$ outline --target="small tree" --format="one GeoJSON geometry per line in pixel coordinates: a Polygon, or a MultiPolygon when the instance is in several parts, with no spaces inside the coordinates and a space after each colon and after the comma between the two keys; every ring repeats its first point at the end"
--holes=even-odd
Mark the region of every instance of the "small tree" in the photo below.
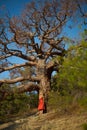
{"type": "Polygon", "coordinates": [[[61,67],[60,68],[60,69],[59,73],[55,76],[55,80],[56,84],[55,87],[59,90],[57,91],[61,91],[59,92],[63,94],[69,93],[67,94],[73,94],[73,92],[77,92],[76,93],[79,91],[80,93],[78,94],[85,92],[87,92],[87,75],[86,77],[87,69],[87,43],[86,41],[82,41],[79,45],[70,47],[70,49],[68,53],[67,52],[67,57],[64,58],[64,61],[61,67]]]}

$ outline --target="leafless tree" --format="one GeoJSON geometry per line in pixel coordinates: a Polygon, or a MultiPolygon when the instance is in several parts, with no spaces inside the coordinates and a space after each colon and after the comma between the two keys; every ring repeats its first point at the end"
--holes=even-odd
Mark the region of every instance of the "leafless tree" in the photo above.
{"type": "Polygon", "coordinates": [[[71,18],[75,11],[77,7],[75,1],[69,0],[45,0],[47,1],[34,2],[34,1],[28,4],[27,5],[21,16],[14,17],[10,18],[9,17],[2,19],[0,19],[0,73],[7,71],[12,72],[18,73],[19,71],[20,70],[26,67],[30,66],[30,69],[32,69],[31,73],[30,73],[26,75],[11,76],[11,78],[6,79],[2,79],[0,80],[0,84],[6,83],[9,84],[19,83],[21,84],[17,87],[17,91],[18,93],[30,91],[34,91],[35,90],[39,92],[41,91],[43,94],[44,100],[46,103],[50,89],[50,84],[52,72],[55,70],[58,71],[58,67],[60,63],[52,59],[56,56],[58,56],[63,57],[65,53],[64,38],[63,34],[61,36],[62,30],[63,28],[66,24],[71,18]],[[15,64],[11,63],[11,59],[13,58],[15,57],[19,58],[19,63],[15,64]],[[20,58],[24,60],[24,62],[20,64],[20,58]]]}

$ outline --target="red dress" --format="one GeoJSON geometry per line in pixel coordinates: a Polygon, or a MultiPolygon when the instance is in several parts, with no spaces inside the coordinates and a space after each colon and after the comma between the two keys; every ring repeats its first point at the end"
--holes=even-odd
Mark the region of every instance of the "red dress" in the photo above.
{"type": "Polygon", "coordinates": [[[39,100],[38,108],[39,112],[40,110],[44,110],[44,100],[42,96],[39,100]]]}

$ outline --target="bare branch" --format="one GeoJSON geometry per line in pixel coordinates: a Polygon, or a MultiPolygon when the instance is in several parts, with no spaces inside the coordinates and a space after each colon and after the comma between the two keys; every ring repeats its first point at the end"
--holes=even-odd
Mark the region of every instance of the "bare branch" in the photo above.
{"type": "Polygon", "coordinates": [[[33,77],[27,76],[25,77],[20,77],[13,79],[4,79],[0,80],[0,84],[3,83],[12,84],[26,80],[27,80],[31,81],[36,82],[40,81],[40,77],[33,77]]]}
{"type": "Polygon", "coordinates": [[[46,68],[47,69],[51,68],[55,65],[54,61],[51,61],[47,63],[46,68]]]}
{"type": "Polygon", "coordinates": [[[76,0],[77,4],[78,7],[82,16],[83,17],[87,17],[87,14],[84,12],[83,11],[80,4],[78,0],[76,0]]]}
{"type": "Polygon", "coordinates": [[[78,1],[78,0],[75,1],[77,2],[77,5],[81,14],[81,15],[83,18],[84,19],[84,23],[86,26],[87,22],[86,22],[87,20],[86,19],[87,18],[87,11],[86,12],[85,11],[83,11],[82,7],[84,7],[85,6],[86,7],[87,3],[86,1],[78,1]],[[83,5],[82,2],[86,2],[83,5]],[[83,6],[81,7],[81,6],[83,6]]]}
{"type": "Polygon", "coordinates": [[[16,50],[11,49],[7,52],[13,56],[16,56],[26,60],[35,61],[36,58],[33,56],[29,56],[25,55],[21,52],[22,51],[16,50]]]}
{"type": "Polygon", "coordinates": [[[9,91],[4,90],[0,90],[0,93],[2,93],[2,97],[1,95],[0,100],[3,100],[9,95],[17,93],[21,93],[35,91],[39,91],[39,85],[37,84],[35,84],[31,82],[23,85],[18,86],[16,89],[12,88],[11,87],[11,91],[7,92],[9,91]]]}
{"type": "Polygon", "coordinates": [[[13,66],[5,67],[0,67],[0,73],[6,71],[10,70],[21,67],[26,66],[35,66],[36,64],[36,62],[26,62],[22,64],[14,64],[13,66]]]}
{"type": "Polygon", "coordinates": [[[2,55],[0,56],[0,60],[7,58],[13,55],[11,54],[5,54],[7,55],[2,55]]]}
{"type": "Polygon", "coordinates": [[[27,83],[27,84],[19,86],[17,89],[18,94],[19,93],[28,92],[29,90],[29,92],[37,90],[36,91],[40,90],[39,89],[39,85],[37,84],[31,83],[27,83]]]}

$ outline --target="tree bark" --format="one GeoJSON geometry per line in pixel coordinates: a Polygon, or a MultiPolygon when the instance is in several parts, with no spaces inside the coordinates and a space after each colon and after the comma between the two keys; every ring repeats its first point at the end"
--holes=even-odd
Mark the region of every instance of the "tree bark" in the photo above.
{"type": "Polygon", "coordinates": [[[47,107],[48,99],[50,88],[50,82],[47,76],[45,75],[46,76],[41,76],[40,88],[39,93],[39,97],[42,92],[42,96],[44,100],[44,106],[43,113],[47,113],[47,107]]]}

